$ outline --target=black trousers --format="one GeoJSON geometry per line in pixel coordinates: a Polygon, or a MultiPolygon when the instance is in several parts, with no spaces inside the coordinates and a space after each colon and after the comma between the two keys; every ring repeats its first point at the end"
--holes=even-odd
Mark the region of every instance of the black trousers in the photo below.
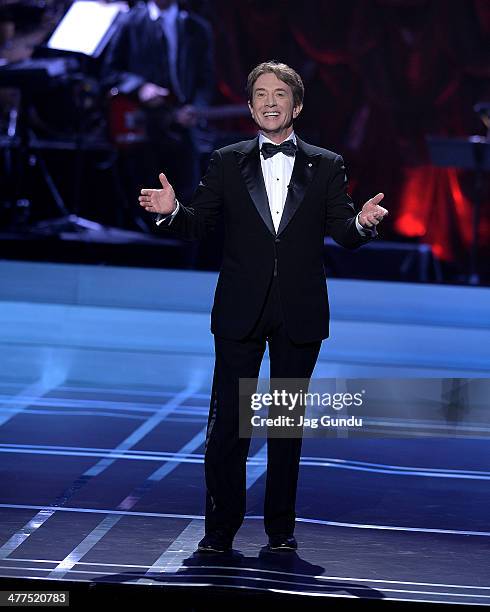
{"type": "MultiPolygon", "coordinates": [[[[269,346],[270,378],[310,378],[318,357],[321,341],[303,344],[294,344],[288,337],[284,323],[277,280],[273,277],[262,311],[252,332],[246,339],[239,341],[215,337],[215,365],[205,451],[206,503],[205,532],[209,533],[216,529],[225,530],[232,538],[243,522],[246,509],[246,462],[250,445],[250,438],[239,438],[239,378],[258,378],[261,365],[267,342],[269,346]]],[[[267,472],[264,511],[264,524],[267,535],[293,534],[295,524],[295,505],[302,440],[301,436],[295,438],[283,438],[271,437],[267,438],[267,472]]]]}

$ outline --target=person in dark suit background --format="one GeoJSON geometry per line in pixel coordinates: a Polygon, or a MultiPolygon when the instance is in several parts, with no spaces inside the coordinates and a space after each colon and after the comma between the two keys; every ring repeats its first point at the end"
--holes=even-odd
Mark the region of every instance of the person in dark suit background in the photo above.
{"type": "Polygon", "coordinates": [[[139,185],[147,183],[155,166],[165,166],[178,194],[184,201],[190,198],[199,180],[202,133],[198,119],[198,109],[208,106],[213,101],[215,84],[212,31],[208,23],[197,15],[181,10],[175,0],[149,0],[146,4],[139,1],[124,18],[109,45],[103,62],[102,77],[108,88],[118,84],[120,88],[137,99],[145,110],[147,129],[150,142],[144,151],[137,150],[130,160],[140,174],[139,185]],[[142,153],[149,157],[142,162],[142,153]]]}
{"type": "MultiPolygon", "coordinates": [[[[201,551],[225,551],[231,548],[234,537],[244,518],[246,505],[246,460],[251,440],[238,435],[239,378],[257,378],[267,342],[269,346],[270,378],[309,379],[315,366],[322,341],[329,336],[329,308],[323,261],[324,237],[327,233],[345,248],[357,248],[377,235],[376,226],[389,211],[378,204],[384,196],[381,192],[366,202],[357,215],[348,192],[343,157],[331,151],[305,143],[294,133],[293,124],[303,106],[303,84],[299,75],[285,64],[272,61],[259,64],[248,76],[247,93],[251,114],[259,129],[258,138],[227,146],[214,152],[207,171],[188,206],[178,201],[171,185],[164,174],[159,174],[162,189],[143,189],[139,198],[141,206],[156,216],[158,227],[188,240],[197,240],[213,230],[219,217],[223,215],[225,236],[223,255],[211,317],[211,328],[215,343],[215,366],[205,449],[206,501],[205,536],[198,546],[201,551]]],[[[264,522],[270,550],[293,550],[298,547],[294,536],[296,492],[302,439],[269,437],[267,441],[267,474],[264,513],[264,522]]]]}

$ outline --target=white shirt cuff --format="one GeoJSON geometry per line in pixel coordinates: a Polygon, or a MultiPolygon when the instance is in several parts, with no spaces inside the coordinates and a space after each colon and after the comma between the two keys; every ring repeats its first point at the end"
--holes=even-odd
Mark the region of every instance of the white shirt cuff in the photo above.
{"type": "Polygon", "coordinates": [[[375,235],[375,229],[373,228],[367,228],[362,226],[359,221],[359,217],[360,213],[358,213],[355,219],[356,228],[361,235],[361,236],[366,237],[373,235],[375,235]]]}
{"type": "Polygon", "coordinates": [[[168,225],[170,225],[178,212],[180,208],[180,204],[177,199],[175,200],[176,206],[176,207],[172,213],[168,215],[162,216],[162,214],[158,214],[156,218],[156,224],[159,225],[164,221],[167,219],[170,219],[168,225]]]}

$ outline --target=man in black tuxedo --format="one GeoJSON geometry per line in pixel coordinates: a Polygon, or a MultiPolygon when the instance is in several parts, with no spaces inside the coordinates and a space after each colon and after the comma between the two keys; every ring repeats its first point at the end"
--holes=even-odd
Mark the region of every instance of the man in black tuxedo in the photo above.
{"type": "MultiPolygon", "coordinates": [[[[322,340],[329,335],[329,310],[323,261],[324,235],[329,234],[343,247],[356,248],[376,236],[375,227],[388,211],[379,205],[384,195],[380,193],[366,202],[357,216],[346,189],[347,183],[343,159],[335,153],[306,143],[295,135],[292,124],[302,109],[303,85],[298,74],[284,63],[266,62],[256,67],[248,76],[247,93],[251,113],[260,130],[257,138],[214,151],[206,174],[200,183],[189,207],[176,201],[173,189],[164,175],[160,174],[162,190],[142,189],[139,201],[146,210],[158,214],[158,225],[186,239],[196,240],[212,231],[220,214],[224,217],[225,237],[223,260],[217,284],[210,326],[215,340],[215,368],[206,443],[205,468],[207,486],[205,536],[197,549],[204,551],[228,551],[245,515],[246,463],[250,440],[238,436],[239,378],[257,378],[267,342],[269,346],[271,378],[310,378],[317,360],[322,340]]],[[[270,550],[293,550],[298,546],[294,536],[296,491],[302,438],[269,438],[267,442],[268,456],[264,519],[270,550]]]]}
{"type": "Polygon", "coordinates": [[[147,180],[145,168],[164,165],[181,199],[189,199],[198,183],[200,172],[200,150],[203,140],[198,121],[199,108],[207,107],[212,101],[214,94],[214,66],[212,33],[209,24],[198,16],[179,9],[176,0],[149,0],[146,4],[141,2],[135,5],[124,18],[109,45],[103,62],[102,77],[109,88],[115,86],[140,102],[145,111],[150,146],[143,152],[151,159],[142,162],[142,153],[140,149],[129,158],[144,184],[147,180]]]}

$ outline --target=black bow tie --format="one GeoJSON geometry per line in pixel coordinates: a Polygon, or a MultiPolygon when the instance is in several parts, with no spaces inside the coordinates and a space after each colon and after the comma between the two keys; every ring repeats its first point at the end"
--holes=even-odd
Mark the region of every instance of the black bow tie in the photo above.
{"type": "Polygon", "coordinates": [[[273,143],[264,142],[261,147],[261,152],[265,160],[271,157],[280,152],[286,155],[290,156],[294,156],[296,153],[297,147],[295,143],[291,139],[285,141],[279,145],[271,144],[273,143]]]}

